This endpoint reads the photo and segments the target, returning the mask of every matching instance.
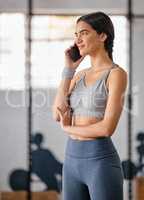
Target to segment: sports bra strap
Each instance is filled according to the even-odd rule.
[[[118,67],[117,64],[113,63],[113,66],[109,69],[107,70],[104,77],[105,81],[106,84],[108,77],[110,73],[114,68]]]

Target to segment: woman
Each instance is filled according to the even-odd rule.
[[[67,143],[63,168],[63,200],[123,200],[123,176],[121,164],[119,156],[112,142],[111,137],[115,130],[121,114],[124,101],[124,96],[127,84],[127,72],[119,66],[113,62],[112,53],[114,37],[114,29],[111,19],[105,13],[99,12],[83,15],[76,21],[75,44],[77,45],[82,57],[78,61],[74,62],[72,60],[69,53],[72,47],[68,48],[65,52],[65,66],[62,74],[62,78],[55,100],[53,107],[53,115],[55,120],[60,122],[61,127],[69,137]],[[76,69],[87,54],[90,56],[91,66],[74,74]]]

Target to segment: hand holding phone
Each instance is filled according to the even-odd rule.
[[[81,58],[83,56],[81,56],[78,48],[76,44],[74,44],[74,45],[69,51],[70,58],[75,62]]]

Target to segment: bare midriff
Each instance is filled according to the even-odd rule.
[[[97,118],[95,117],[91,117],[77,116],[72,116],[72,126],[87,126],[98,122],[102,120],[102,119]],[[81,137],[73,135],[71,135],[72,140],[73,139],[84,140],[93,140],[96,138],[92,137]]]

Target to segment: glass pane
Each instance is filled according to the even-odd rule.
[[[25,70],[24,66],[25,58],[25,41],[24,37],[25,32],[24,21],[24,15],[20,14],[1,14],[0,17],[0,44],[1,42],[0,49],[0,72],[1,70],[0,79],[0,89],[23,89],[24,87],[24,74]]]

